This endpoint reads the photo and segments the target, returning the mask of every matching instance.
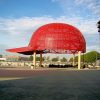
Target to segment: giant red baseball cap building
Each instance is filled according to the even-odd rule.
[[[71,25],[63,23],[50,23],[45,25],[44,25],[39,28],[34,32],[33,33],[33,34],[27,47],[23,47],[10,49],[7,49],[7,51],[12,52],[14,52],[23,54],[27,55],[31,55],[35,52],[36,54],[45,53],[70,53],[74,54],[79,52],[79,51],[83,53],[86,52],[86,43],[84,37],[80,31],[75,27]]]

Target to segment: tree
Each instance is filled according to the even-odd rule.
[[[84,60],[85,62],[89,62],[92,63],[96,61],[96,59],[99,60],[100,58],[100,53],[96,52],[97,51],[93,51],[86,53],[84,56]]]
[[[59,57],[55,57],[57,58],[52,58],[52,61],[57,62],[55,61],[59,61]]]
[[[33,60],[33,56],[31,55],[29,58],[30,62],[31,61]]]
[[[81,61],[83,62],[92,63],[96,61],[96,56],[98,61],[100,58],[100,53],[99,53],[95,51],[90,51],[92,52],[89,52],[83,55],[81,55]],[[78,60],[78,56],[76,56],[75,59],[76,63]],[[69,58],[71,59],[68,61],[72,62],[73,60],[73,58]]]
[[[46,58],[48,62],[50,60],[50,56],[49,56]]]
[[[75,56],[74,61],[77,62],[78,60],[78,56]],[[69,62],[73,62],[73,57],[71,57],[69,61]]]
[[[0,58],[2,58],[2,55],[0,53]]]
[[[64,56],[61,60],[61,62],[66,62],[67,60]]]
[[[31,55],[29,58],[30,62],[31,61],[33,60],[33,56]],[[36,57],[36,61],[40,61],[40,57]],[[46,58],[42,57],[42,61],[44,61],[44,59]]]

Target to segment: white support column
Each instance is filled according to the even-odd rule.
[[[73,54],[73,67],[75,64],[75,54]]]
[[[40,68],[42,65],[42,51],[40,54]]]
[[[35,65],[30,68],[32,69],[36,67],[36,51],[34,51],[33,58],[33,65]]]
[[[78,54],[78,69],[81,69],[81,51],[79,51]]]

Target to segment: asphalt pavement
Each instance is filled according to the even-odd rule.
[[[100,100],[100,70],[66,70],[62,69],[64,70],[44,70],[30,71],[32,70],[27,71],[23,70],[19,71],[18,70],[14,72],[14,70],[10,71],[8,71],[8,75],[6,76],[4,76],[1,74],[1,78],[12,77],[21,77],[17,79],[13,79],[5,80],[0,81],[0,100]],[[5,69],[5,71],[2,73],[7,73]],[[14,75],[13,74],[16,75],[17,76],[12,76]],[[1,72],[2,72],[2,70],[0,71]]]

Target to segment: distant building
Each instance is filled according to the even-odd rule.
[[[96,62],[96,66],[100,66],[100,60],[97,60]]]
[[[0,61],[6,61],[6,58],[0,58]]]
[[[24,57],[18,56],[12,55],[14,56],[9,55],[11,56],[6,55],[8,56],[3,56],[3,58],[4,58],[8,61],[29,61],[29,57]]]
[[[20,56],[19,61],[29,61],[29,57],[21,57]]]
[[[19,61],[20,57],[21,56],[4,56],[4,59],[5,57],[7,61]]]

